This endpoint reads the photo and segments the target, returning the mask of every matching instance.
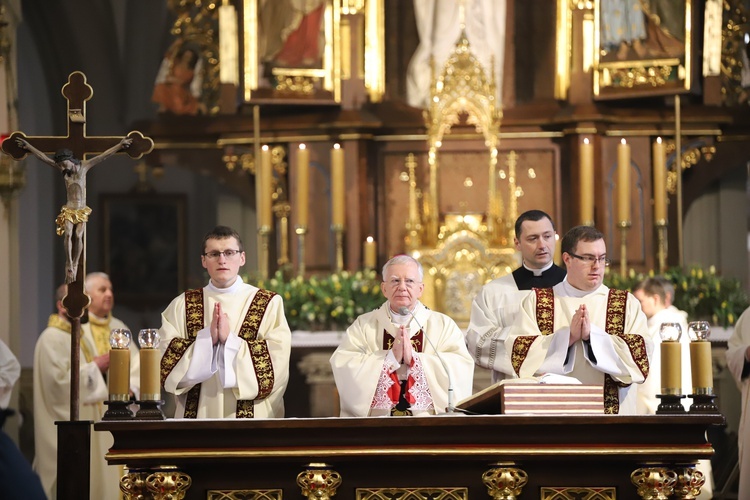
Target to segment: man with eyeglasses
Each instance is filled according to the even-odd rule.
[[[245,283],[238,274],[246,259],[239,233],[229,227],[217,226],[205,236],[201,260],[211,279],[203,289],[189,290],[175,299],[162,314],[161,339],[166,348],[161,363],[161,375],[165,390],[176,395],[176,418],[271,418],[284,416],[283,396],[288,382],[291,333],[286,320],[281,296]]]
[[[514,243],[522,258],[522,265],[510,274],[498,278],[486,284],[473,300],[469,324],[466,335],[467,346],[477,365],[492,370],[492,383],[512,376],[512,368],[505,352],[504,343],[509,329],[517,316],[521,303],[533,288],[542,288],[551,287],[562,281],[566,274],[565,270],[554,264],[553,259],[556,242],[556,232],[554,224],[550,216],[541,210],[529,210],[520,215],[515,222],[515,234]]]
[[[635,414],[637,394],[632,385],[643,383],[649,372],[648,353],[651,349],[646,318],[637,299],[626,291],[610,289],[602,283],[605,269],[609,264],[603,234],[594,227],[578,225],[567,232],[561,242],[562,257],[567,269],[567,277],[553,288],[536,289],[523,301],[518,317],[510,331],[505,345],[515,377],[524,378],[538,376],[548,373],[571,376],[584,384],[602,386],[606,414]]]
[[[339,395],[342,417],[391,416],[417,416],[441,413],[459,401],[471,395],[474,364],[465,346],[463,333],[449,316],[430,310],[419,301],[424,288],[422,268],[418,261],[407,255],[399,255],[389,260],[383,267],[381,289],[387,301],[377,310],[359,316],[347,330],[345,337],[332,356],[330,361]]]

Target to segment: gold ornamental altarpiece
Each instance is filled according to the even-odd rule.
[[[488,280],[510,273],[517,264],[513,242],[513,225],[517,216],[518,198],[515,169],[517,157],[512,151],[508,163],[508,181],[509,190],[506,204],[497,190],[499,136],[502,113],[496,101],[496,84],[492,67],[488,73],[472,52],[466,33],[462,32],[454,50],[447,60],[439,76],[433,71],[429,109],[425,111],[428,146],[429,185],[423,203],[419,203],[415,172],[416,162],[412,154],[407,157],[406,165],[409,173],[409,215],[406,227],[406,250],[423,264],[425,275],[425,289],[422,299],[424,303],[452,317],[460,324],[468,323],[471,299]],[[440,214],[438,185],[440,174],[439,152],[446,134],[450,133],[451,127],[463,123],[473,126],[483,138],[489,157],[487,168],[488,204],[486,213]]]

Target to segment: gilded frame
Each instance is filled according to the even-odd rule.
[[[141,194],[118,193],[100,195],[102,214],[99,227],[102,240],[101,269],[109,275],[115,287],[118,302],[134,306],[166,304],[185,289],[186,273],[185,247],[186,243],[186,196],[179,194]]]
[[[321,27],[324,40],[320,64],[313,67],[275,67],[270,71],[277,84],[271,87],[270,82],[264,82],[264,77],[261,73],[263,66],[260,53],[262,44],[260,22],[261,0],[243,0],[242,21],[242,35],[243,55],[242,68],[244,101],[249,102],[258,95],[268,95],[257,91],[266,88],[272,91],[314,97],[321,90],[337,103],[341,101],[341,0],[323,0],[324,10],[321,19]]]
[[[684,0],[684,21],[675,16],[658,15],[657,9],[683,4],[667,0],[594,0],[594,27],[593,92],[596,99],[609,99],[682,93],[689,91],[693,64],[692,49],[692,0]],[[606,17],[614,2],[622,4],[632,4],[634,14],[630,28],[634,33],[629,41],[619,37],[622,31],[607,23]],[[670,30],[667,23],[673,19],[679,20]]]

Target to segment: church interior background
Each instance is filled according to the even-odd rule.
[[[219,22],[219,4],[198,0],[2,0],[3,110],[0,114],[3,135],[21,129],[28,135],[64,135],[66,122],[60,89],[72,71],[83,71],[95,92],[87,107],[88,134],[117,136],[138,129],[155,141],[154,151],[138,162],[115,156],[89,176],[88,203],[94,213],[88,225],[87,270],[111,273],[116,295],[116,314],[134,330],[160,325],[160,312],[174,295],[206,281],[199,257],[202,235],[219,222],[240,229],[249,259],[245,272],[267,276],[283,265],[310,275],[363,268],[368,235],[376,241],[375,268],[397,253],[417,254],[426,267],[426,302],[462,322],[468,321],[468,302],[484,282],[512,270],[518,259],[512,244],[512,222],[522,211],[537,207],[551,214],[561,234],[578,223],[593,223],[604,232],[615,273],[623,262],[640,272],[678,264],[712,266],[748,286],[748,87],[748,0],[688,0],[684,2],[647,2],[673,24],[646,22],[649,43],[606,41],[607,0],[469,1],[461,14],[457,2],[414,2],[399,0],[317,0],[302,21],[323,27],[294,41],[299,45],[276,47],[269,34],[291,20],[270,18],[267,1],[254,0],[223,1],[239,20],[236,33]],[[3,199],[0,224],[0,336],[18,356],[25,370],[14,400],[30,422],[31,366],[35,342],[53,308],[54,289],[62,282],[64,255],[52,222],[66,195],[56,173],[33,158],[23,161],[22,184],[8,182],[6,157],[0,162]],[[152,102],[168,59],[192,50],[182,105]],[[658,137],[665,142],[668,209],[660,216],[653,179],[654,145]],[[722,386],[729,431],[737,428],[739,397],[728,376]],[[261,144],[270,145],[273,186],[254,182]],[[621,140],[630,146],[628,185],[618,182]],[[28,456],[33,425],[12,430]],[[121,250],[153,263],[144,273]],[[256,213],[273,191],[271,214]],[[308,159],[308,178],[301,181],[296,168]],[[307,186],[307,206],[300,210],[300,186]],[[581,194],[589,181],[593,198]],[[625,217],[621,198],[629,198]]]

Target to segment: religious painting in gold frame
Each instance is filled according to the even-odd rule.
[[[596,99],[610,99],[681,93],[690,90],[692,65],[692,0],[679,1],[673,0],[594,0],[594,31],[593,90]]]
[[[246,102],[260,98],[304,98],[317,101],[323,100],[340,101],[341,45],[341,0],[313,0],[306,2],[304,11],[293,8],[294,0],[243,0],[242,22],[244,58],[242,63],[243,95]]]

